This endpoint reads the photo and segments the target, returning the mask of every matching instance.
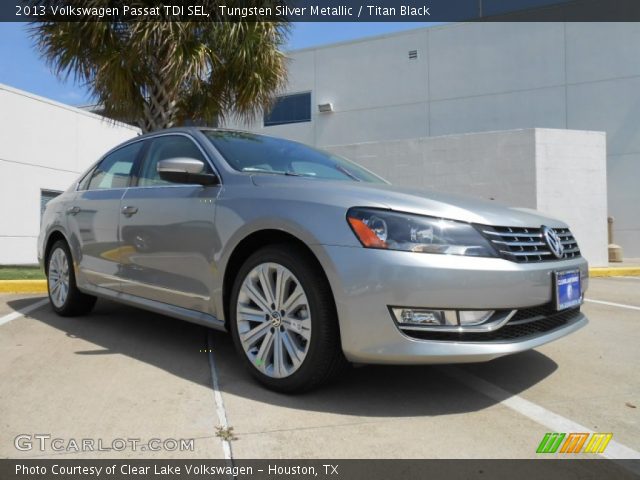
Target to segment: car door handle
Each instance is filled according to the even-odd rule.
[[[124,216],[130,217],[136,213],[138,212],[138,208],[134,206],[124,206],[121,211]]]
[[[79,213],[81,211],[80,207],[76,206],[73,206],[66,209],[66,213],[71,215],[75,215]]]

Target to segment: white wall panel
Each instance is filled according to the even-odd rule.
[[[138,134],[138,129],[108,121],[99,116],[0,85],[0,168],[0,264],[36,263],[36,240],[40,225],[40,189],[64,191],[76,180],[79,175],[109,149]]]

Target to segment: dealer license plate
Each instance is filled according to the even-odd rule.
[[[555,278],[555,286],[556,310],[562,310],[581,305],[582,298],[580,274],[579,270],[554,272]]]

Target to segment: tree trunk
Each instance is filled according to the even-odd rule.
[[[144,116],[139,125],[144,134],[146,133],[162,129],[169,128],[175,125],[177,110],[178,112],[175,92],[176,88],[170,85],[157,74],[152,76],[152,83],[147,90],[148,94],[145,101]]]

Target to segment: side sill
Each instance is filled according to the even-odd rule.
[[[189,322],[222,331],[227,331],[223,321],[212,315],[148,299],[143,298],[93,285],[84,285],[81,289],[85,293],[132,306]]]

